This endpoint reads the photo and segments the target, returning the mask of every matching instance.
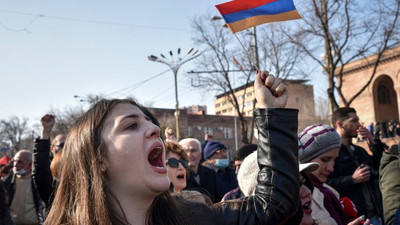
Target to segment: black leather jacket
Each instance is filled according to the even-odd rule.
[[[255,122],[259,132],[258,155],[258,162],[260,169],[257,180],[258,182],[254,196],[246,197],[239,200],[230,201],[213,205],[211,209],[204,206],[189,206],[192,218],[196,224],[245,225],[273,225],[285,223],[296,211],[299,205],[299,182],[297,128],[298,124],[297,118],[298,110],[294,109],[255,109],[254,114]]]
[[[56,186],[55,181],[52,176],[50,169],[50,139],[43,139],[37,138],[35,141],[35,147],[33,150],[33,159],[32,176],[33,180],[36,184],[37,190],[42,200],[45,204],[46,214],[50,209],[51,205],[53,201],[55,188]]]

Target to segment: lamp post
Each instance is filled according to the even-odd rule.
[[[179,141],[180,136],[179,131],[179,104],[178,99],[177,78],[178,72],[180,67],[184,64],[192,60],[200,55],[199,53],[198,55],[198,50],[194,51],[193,47],[187,52],[185,56],[182,57],[180,54],[182,49],[178,48],[177,53],[177,55],[174,55],[172,51],[169,51],[170,58],[169,56],[168,59],[165,55],[161,54],[160,55],[162,58],[152,55],[148,56],[148,59],[151,61],[162,63],[170,67],[170,68],[173,72],[174,76],[175,90],[175,107],[176,129],[176,136]]]
[[[77,95],[72,96],[80,102],[88,101],[83,97],[78,95]]]

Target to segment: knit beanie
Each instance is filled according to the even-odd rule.
[[[253,195],[254,192],[257,184],[257,175],[259,171],[259,169],[257,161],[257,150],[246,157],[243,161],[240,167],[237,177],[238,183],[241,190],[245,196],[249,196]]]
[[[207,159],[213,155],[217,150],[224,149],[228,149],[222,143],[210,140],[210,141],[207,142],[206,146],[205,146],[203,151],[204,153],[204,158]]]
[[[340,148],[341,144],[341,140],[339,135],[336,130],[328,125],[320,124],[317,124],[306,127],[302,132],[299,133],[298,138],[299,160],[302,163],[310,162],[309,161],[324,153],[335,148]]]

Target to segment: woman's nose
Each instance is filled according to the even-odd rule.
[[[160,133],[161,131],[159,127],[151,122],[149,122],[149,126],[147,131],[147,135],[148,137],[152,137],[154,136],[158,138],[159,136],[160,138]]]
[[[334,173],[334,162],[332,163],[330,163],[327,168],[328,172],[332,173],[333,171]]]
[[[301,185],[300,190],[300,197],[303,198],[307,197],[307,196],[311,195],[311,192],[309,188],[304,185]]]
[[[180,169],[184,169],[185,168],[181,162],[179,162],[178,166],[179,164],[178,168]]]

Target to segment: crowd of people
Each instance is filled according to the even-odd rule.
[[[257,144],[247,144],[239,148],[234,159],[229,159],[227,146],[207,135],[203,143],[194,137],[177,140],[173,130],[166,127],[163,141],[159,122],[149,110],[133,100],[123,99],[101,100],[78,119],[68,134],[51,134],[57,118],[48,113],[40,119],[42,130],[40,136],[35,141],[33,152],[25,149],[18,151],[8,165],[4,165],[1,170],[0,195],[0,224],[31,225],[35,224],[104,225],[148,225],[213,224],[230,225],[264,224],[309,225],[353,225],[364,224],[385,225],[400,224],[400,150],[398,145],[386,147],[369,127],[362,126],[355,110],[349,107],[339,108],[332,115],[332,126],[325,124],[313,124],[298,132],[298,110],[285,108],[289,94],[282,80],[264,71],[257,71],[254,87],[258,108],[254,110],[254,121],[257,133]],[[367,142],[371,154],[361,147],[351,142],[357,137]]]
[[[370,123],[367,127],[367,128],[373,135],[375,139],[387,138],[394,137],[399,137],[400,135],[400,123],[399,123],[394,120],[390,120],[389,122],[383,121],[374,123]]]

